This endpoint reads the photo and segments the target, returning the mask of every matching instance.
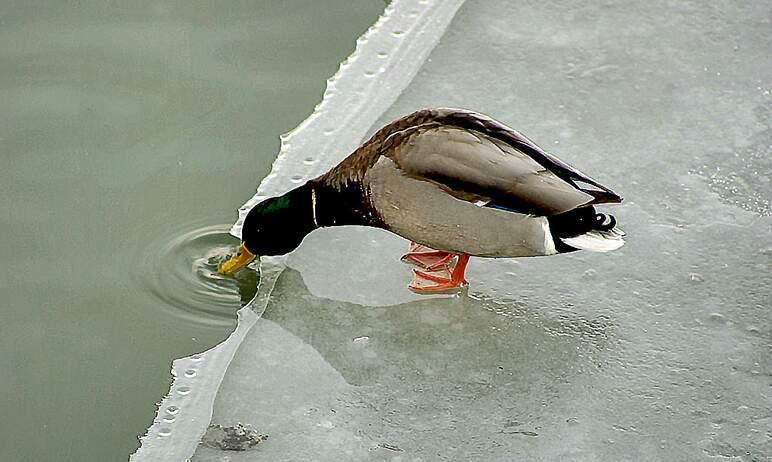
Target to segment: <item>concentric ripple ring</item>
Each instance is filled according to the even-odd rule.
[[[170,240],[152,243],[142,253],[137,263],[133,265],[135,278],[157,299],[162,302],[161,307],[175,310],[174,315],[196,323],[212,325],[225,325],[234,323],[237,310],[254,296],[258,279],[256,272],[249,270],[241,271],[235,276],[223,276],[217,272],[217,266],[236,250],[237,242],[228,233],[229,225],[210,225],[185,231],[176,235]]]

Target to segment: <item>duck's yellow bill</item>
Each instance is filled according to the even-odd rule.
[[[233,256],[227,261],[221,264],[218,268],[218,272],[224,275],[230,275],[245,267],[255,259],[256,255],[252,254],[245,246],[243,242],[234,256]]]

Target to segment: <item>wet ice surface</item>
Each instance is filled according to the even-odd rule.
[[[711,190],[727,203],[737,205],[746,210],[765,216],[771,215],[769,192],[772,188],[770,184],[772,168],[772,124],[772,104],[758,106],[754,111],[759,123],[767,128],[752,136],[741,146],[726,147],[719,151],[711,152],[704,158],[705,163],[693,171],[706,179]]]
[[[463,106],[484,112],[519,129],[550,151],[623,194],[625,204],[611,208],[628,234],[628,244],[617,252],[514,260],[471,260],[469,295],[422,299],[406,291],[410,270],[397,259],[408,243],[383,231],[354,228],[318,231],[291,257],[260,320],[255,324],[231,363],[217,396],[212,423],[223,426],[248,425],[270,438],[248,452],[228,452],[201,446],[193,460],[513,460],[727,460],[760,461],[772,458],[772,324],[770,317],[772,234],[769,146],[771,12],[768,2],[692,4],[604,2],[576,7],[572,1],[509,6],[493,0],[468,0],[413,83],[376,126],[421,106]]]

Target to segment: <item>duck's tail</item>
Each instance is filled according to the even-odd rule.
[[[550,230],[559,252],[569,252],[577,250],[587,250],[599,252],[606,252],[617,249],[624,245],[624,232],[616,226],[617,221],[613,216],[596,212],[593,206],[579,208],[559,215],[549,217]]]

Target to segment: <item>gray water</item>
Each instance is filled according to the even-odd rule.
[[[125,6],[111,2],[6,2],[0,6],[0,352],[0,458],[2,462],[64,460],[91,461],[125,460],[154,417],[156,403],[169,388],[171,359],[207,349],[227,336],[235,324],[234,313],[255,288],[255,278],[246,273],[238,281],[221,279],[212,272],[217,262],[235,243],[225,232],[238,207],[268,170],[278,149],[279,135],[292,129],[311,111],[324,89],[324,83],[353,48],[355,39],[378,17],[384,2],[328,0],[321,2],[134,2]]]

